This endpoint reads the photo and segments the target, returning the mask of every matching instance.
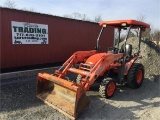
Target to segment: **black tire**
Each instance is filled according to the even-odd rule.
[[[130,69],[127,76],[127,86],[133,89],[137,89],[138,88],[142,85],[144,77],[144,66],[142,64],[138,63],[133,63],[133,64]]]
[[[79,84],[80,84],[82,77],[79,73],[76,79],[76,83]]]
[[[101,84],[99,88],[99,93],[101,97],[106,98],[111,98],[114,94],[116,89],[116,85],[115,81],[111,78],[109,79],[105,79]],[[113,88],[110,88],[111,87]]]

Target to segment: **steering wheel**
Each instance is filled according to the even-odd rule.
[[[110,46],[109,51],[111,51],[115,54],[117,54],[119,50],[119,49],[115,47],[111,47]]]

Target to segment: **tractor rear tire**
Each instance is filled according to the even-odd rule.
[[[142,64],[138,63],[133,63],[133,64],[130,69],[127,76],[127,86],[133,89],[137,89],[138,88],[142,85],[144,77],[144,66]]]
[[[104,80],[101,84],[99,88],[99,93],[101,97],[106,98],[111,98],[114,94],[116,89],[116,85],[115,81],[111,78]]]
[[[79,73],[76,79],[76,83],[79,84],[80,84],[82,77]]]

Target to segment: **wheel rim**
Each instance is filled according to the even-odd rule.
[[[108,85],[107,91],[106,91],[108,96],[112,96],[115,90],[115,84],[116,83],[112,82]]]
[[[137,83],[141,83],[142,79],[142,70],[138,70],[136,77],[136,79]]]

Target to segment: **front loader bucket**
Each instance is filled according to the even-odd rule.
[[[40,73],[38,74],[37,91],[37,97],[42,100],[47,104],[72,119],[76,119],[80,112],[81,113],[89,104],[89,100],[81,88],[77,86],[72,82],[70,82],[61,78],[45,73]]]

